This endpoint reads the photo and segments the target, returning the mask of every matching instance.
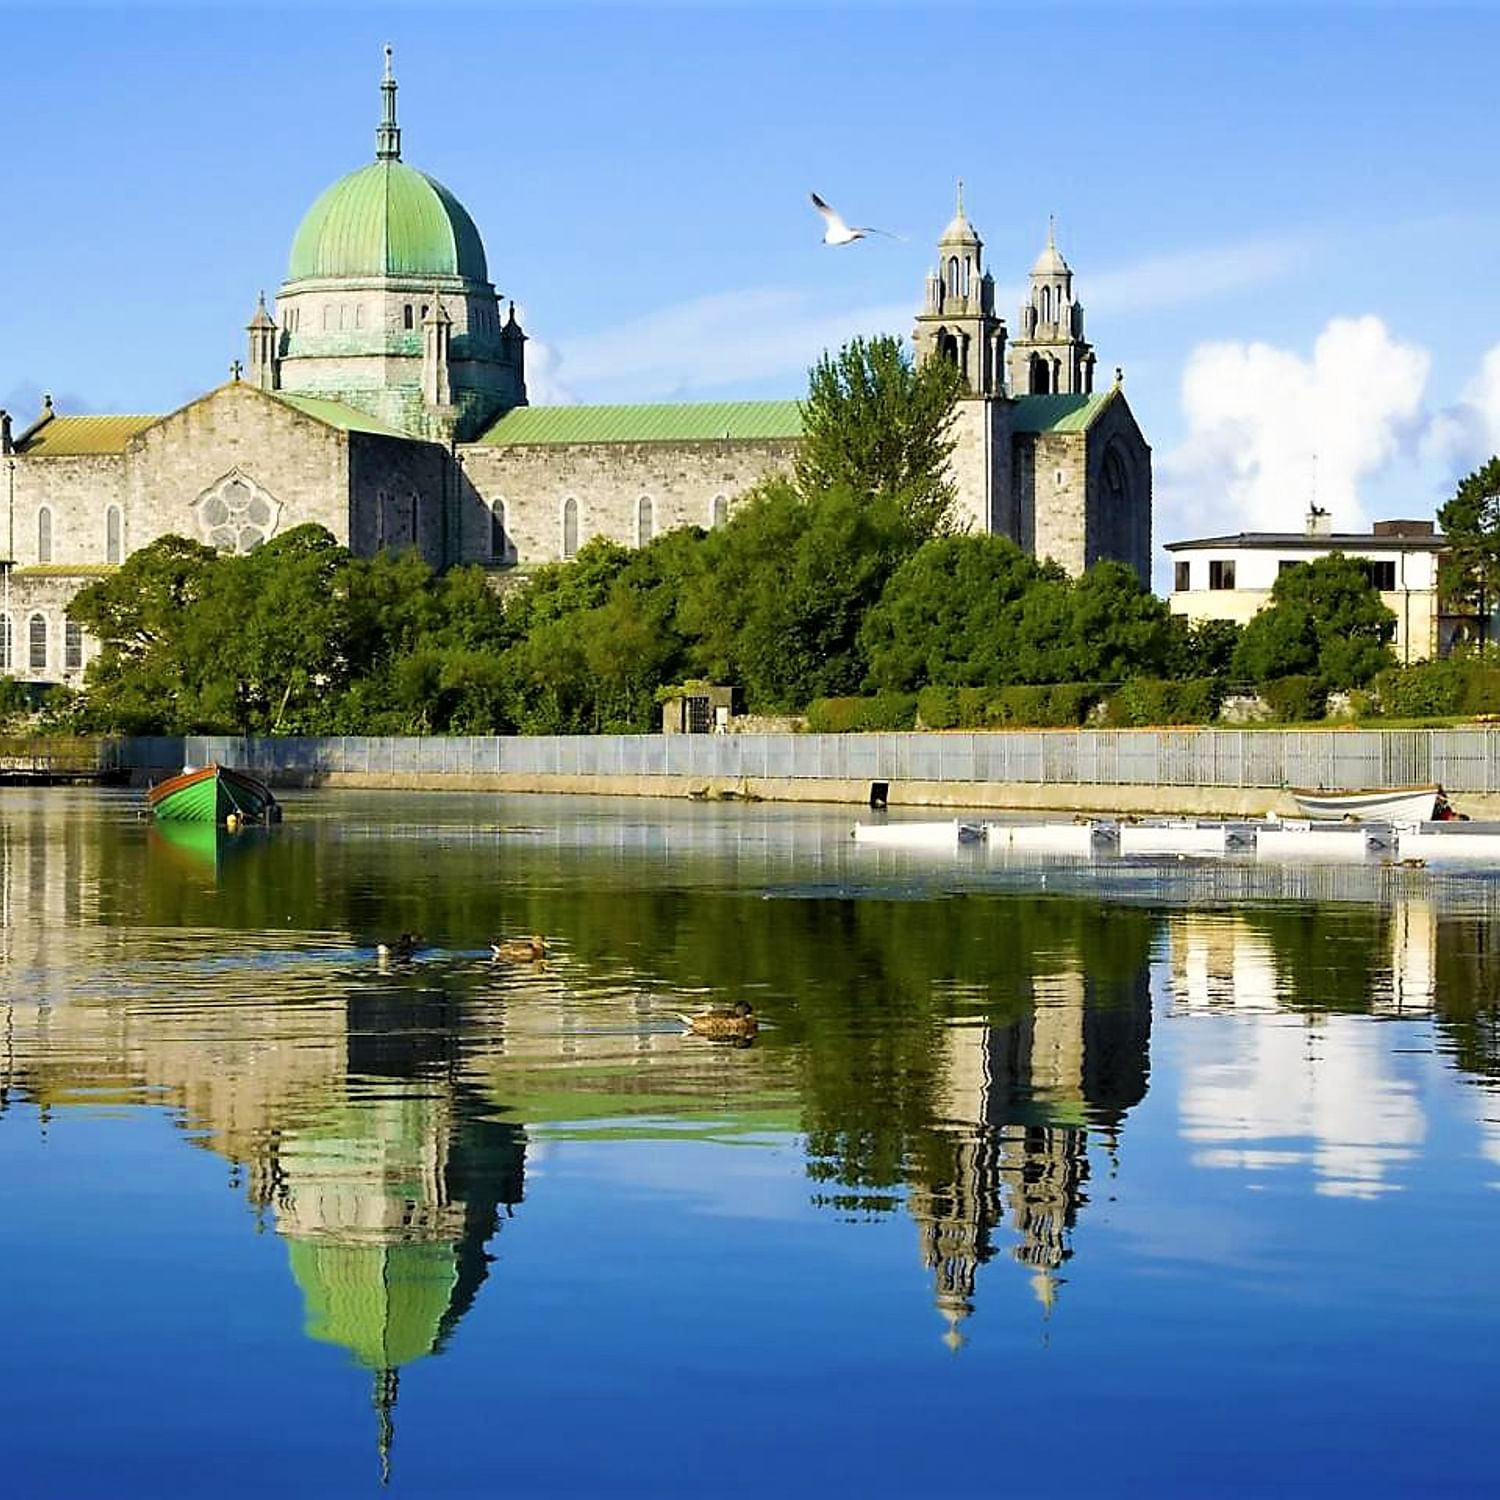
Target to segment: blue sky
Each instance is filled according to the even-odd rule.
[[[1341,527],[1386,514],[1430,515],[1458,475],[1500,446],[1500,209],[1492,189],[1500,128],[1490,102],[1500,9],[1484,6],[1146,4],[509,6],[41,5],[0,0],[0,400],[27,416],[43,388],[72,409],[156,411],[225,379],[260,287],[274,293],[298,219],[324,185],[372,157],[383,42],[395,44],[404,157],[453,189],[481,227],[496,285],[520,302],[534,357],[534,399],[615,401],[799,395],[817,351],[857,332],[906,331],[960,175],[1009,319],[1053,212],[1103,372],[1118,366],[1157,462],[1157,542],[1212,530],[1297,524],[1314,487]],[[824,249],[806,192],[908,237]]]

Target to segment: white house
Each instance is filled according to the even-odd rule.
[[[1369,533],[1333,533],[1328,513],[1315,507],[1309,512],[1304,533],[1244,533],[1165,544],[1175,561],[1171,610],[1192,620],[1225,619],[1244,624],[1268,603],[1279,572],[1339,552],[1362,564],[1398,623],[1392,647],[1402,664],[1444,654],[1473,622],[1441,613],[1438,594],[1438,564],[1446,544],[1431,521],[1395,520],[1377,521]]]

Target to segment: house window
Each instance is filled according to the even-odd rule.
[[[40,565],[52,562],[52,514],[50,508],[43,506],[37,513],[37,560]]]
[[[1212,559],[1209,564],[1209,586],[1211,590],[1233,590],[1235,586],[1235,562],[1231,559]]]
[[[1396,570],[1394,560],[1389,559],[1367,561],[1362,565],[1372,585],[1378,590],[1388,592],[1393,591],[1396,586]]]
[[[729,505],[727,496],[721,494],[714,497],[711,510],[711,527],[723,526],[727,521],[729,512]]]
[[[9,614],[0,615],[0,672],[9,673],[12,669],[12,623]]]
[[[576,554],[578,549],[579,509],[577,498],[569,497],[564,504],[562,518],[562,554],[565,559],[572,559]]]
[[[30,617],[29,626],[29,667],[31,671],[45,671],[47,666],[48,633],[46,618],[37,612]]]
[[[493,560],[503,560],[508,554],[508,541],[505,524],[506,520],[505,506],[503,501],[498,500],[491,506],[491,521],[490,554]]]
[[[638,503],[637,530],[637,545],[643,547],[651,541],[653,533],[653,503],[650,497],[642,496]]]
[[[106,562],[110,564],[119,564],[122,560],[122,543],[121,512],[119,506],[111,505],[106,510]]]
[[[70,620],[65,623],[64,670],[75,671],[81,669],[83,662],[83,638],[81,626]]]
[[[1287,572],[1292,569],[1304,565],[1300,560],[1292,559],[1283,559],[1278,561],[1278,576]]]
[[[1174,588],[1176,592],[1190,591],[1190,560],[1177,560],[1174,565]]]

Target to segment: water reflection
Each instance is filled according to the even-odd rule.
[[[128,803],[35,798],[0,823],[0,1118],[18,1109],[168,1108],[189,1141],[224,1158],[256,1217],[284,1240],[309,1339],[341,1348],[370,1381],[381,1466],[389,1463],[402,1372],[445,1349],[483,1288],[539,1151],[637,1139],[787,1149],[825,1221],[915,1223],[925,1286],[953,1350],[977,1343],[982,1301],[1013,1320],[1060,1317],[1087,1258],[1075,1244],[1101,1180],[1120,1171],[1149,1100],[1172,1117],[1193,1172],[1375,1205],[1407,1189],[1432,1150],[1434,1078],[1461,1076],[1477,1172],[1500,1168],[1500,1051],[1495,885],[1385,869],[994,867],[961,857],[942,866],[851,849],[842,820],[786,812],[674,824],[676,813],[572,819],[565,803],[483,830],[480,818],[405,824],[332,798],[265,837],[182,843],[137,823]],[[677,1012],[748,997],[766,1023],[752,1048],[721,1048],[683,1036]],[[545,931],[553,955],[538,965],[493,963],[492,936]],[[377,965],[376,934],[423,930],[434,946],[413,964]]]

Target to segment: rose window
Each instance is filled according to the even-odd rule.
[[[251,480],[235,470],[199,497],[196,506],[199,528],[207,543],[220,551],[243,554],[250,552],[274,532],[281,505]]]

